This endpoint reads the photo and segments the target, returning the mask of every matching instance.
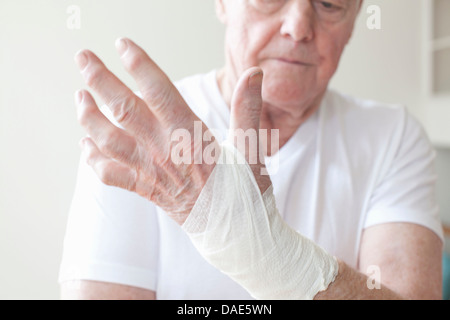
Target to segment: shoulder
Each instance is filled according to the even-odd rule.
[[[338,122],[339,127],[348,135],[358,140],[363,139],[376,145],[379,143],[384,144],[388,141],[391,146],[399,145],[406,140],[417,139],[421,139],[427,142],[429,141],[421,124],[411,113],[404,104],[392,103],[388,103],[367,99],[363,99],[344,94],[334,90],[328,90],[324,101],[326,108],[326,120],[333,122]]]
[[[201,97],[206,95],[210,95],[212,90],[214,89],[215,79],[215,69],[207,73],[201,73],[190,75],[175,81],[173,83],[178,90],[185,99],[192,99]]]
[[[389,124],[394,122],[403,121],[405,117],[409,116],[406,106],[400,104],[388,103],[367,99],[363,99],[355,97],[330,89],[325,96],[325,102],[332,116],[339,116],[350,121],[358,120],[364,124],[368,124],[372,123],[376,124],[380,123]]]
[[[353,161],[367,167],[370,172],[376,173],[378,181],[390,172],[398,171],[412,163],[419,164],[423,163],[423,171],[427,171],[432,165],[435,154],[434,149],[422,125],[408,110],[406,106],[399,104],[392,104],[369,100],[364,100],[330,90],[326,96],[323,124],[321,129],[326,140],[342,147]]]
[[[205,83],[211,75],[212,71],[211,72],[205,73],[200,73],[189,75],[174,81],[174,85],[176,86],[178,90],[183,90],[201,87],[202,85],[203,87]]]

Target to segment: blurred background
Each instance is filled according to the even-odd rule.
[[[73,193],[80,152],[77,142],[84,134],[77,122],[73,97],[75,91],[85,86],[72,58],[79,49],[89,48],[102,58],[109,68],[135,91],[137,87],[122,68],[113,43],[119,37],[129,37],[141,45],[174,81],[191,74],[207,72],[223,65],[223,27],[216,19],[213,0],[0,0],[0,288],[0,299],[59,299],[59,289],[57,279],[67,215]],[[388,102],[405,104],[424,126],[438,153],[437,166],[439,181],[438,199],[444,224],[450,223],[450,0],[365,0],[352,40],[345,53],[339,69],[331,84],[334,88],[359,97]]]

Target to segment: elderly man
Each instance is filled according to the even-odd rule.
[[[220,70],[187,78],[173,85],[142,49],[128,39],[118,39],[117,49],[127,70],[137,82],[140,92],[137,96],[115,77],[91,51],[77,53],[76,59],[87,84],[103,98],[108,107],[100,111],[88,91],[77,92],[79,120],[89,136],[82,140],[84,158],[80,165],[78,181],[69,219],[60,277],[63,298],[165,299],[439,299],[441,295],[441,267],[442,235],[435,198],[434,152],[420,126],[402,107],[355,99],[327,89],[329,82],[336,70],[342,53],[350,38],[361,4],[360,0],[216,0],[217,15],[226,26],[226,65]],[[279,152],[265,146],[266,158],[250,162],[250,152],[230,139],[217,137],[199,145],[190,144],[186,152],[201,156],[212,145],[216,159],[229,154],[236,159],[245,158],[244,164],[217,162],[175,163],[172,158],[175,143],[171,138],[174,131],[181,128],[191,133],[200,119],[202,130],[213,129],[221,132],[254,129],[279,129]],[[263,174],[264,167],[271,176]]]

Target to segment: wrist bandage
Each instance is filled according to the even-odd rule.
[[[238,283],[257,299],[313,299],[317,293],[326,289],[335,278],[338,272],[338,264],[335,258],[313,242],[295,231],[286,224],[277,209],[272,185],[262,195],[250,167],[241,153],[230,143],[226,141],[221,146],[221,153],[218,161],[190,214],[182,227],[187,233],[196,248],[207,261]]]

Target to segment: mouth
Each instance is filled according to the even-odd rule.
[[[306,66],[313,66],[313,64],[302,61],[289,59],[285,58],[275,58],[274,60],[284,63],[291,64],[291,65]]]

